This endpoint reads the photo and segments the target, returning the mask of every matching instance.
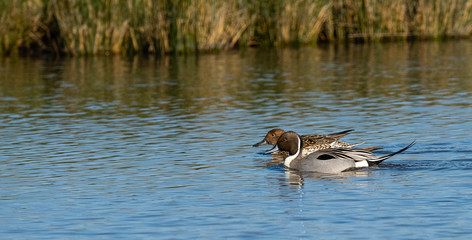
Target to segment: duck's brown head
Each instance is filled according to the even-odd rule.
[[[285,131],[281,129],[271,129],[266,135],[263,140],[253,145],[253,147],[257,147],[265,144],[272,145],[272,146],[276,145],[278,140],[283,133],[285,133]]]
[[[277,148],[282,151],[286,151],[289,152],[289,155],[295,155],[299,153],[299,151],[302,147],[302,142],[300,137],[297,133],[292,131],[288,131],[288,132],[283,133],[280,137],[277,142]]]

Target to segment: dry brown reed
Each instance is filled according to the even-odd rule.
[[[209,51],[259,45],[276,46],[295,44],[315,44],[320,41],[379,41],[383,39],[432,38],[472,36],[472,0],[400,0],[396,1],[380,0],[277,0],[271,1],[255,0],[138,0],[13,0],[0,2],[0,55],[14,54],[26,50],[62,53],[73,55],[106,54],[133,54],[140,53],[163,54],[175,52],[186,52]]]
[[[44,30],[48,28],[41,23],[42,11],[44,6],[42,1],[32,1],[13,0],[9,1],[0,1],[0,55],[12,54],[16,54],[19,49],[28,48],[34,42],[36,47],[40,47],[45,48],[45,44],[42,42]]]

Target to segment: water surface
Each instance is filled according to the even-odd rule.
[[[190,239],[224,238],[325,239],[469,239],[472,235],[472,173],[472,122],[472,43],[467,41],[451,42],[401,43],[275,50],[252,50],[211,55],[152,58],[80,58],[56,60],[28,59],[0,59],[0,235],[2,239]],[[348,142],[367,142],[364,146],[383,145],[382,154],[397,150],[416,139],[417,145],[377,167],[335,175],[303,174],[283,169],[269,157],[258,153],[266,148],[251,148],[274,126],[303,133],[329,133],[350,129],[356,130],[343,139]]]

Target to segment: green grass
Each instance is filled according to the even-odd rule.
[[[320,0],[314,1],[300,0],[164,0],[25,0],[0,1],[0,55],[15,55],[23,53],[49,53],[73,55],[119,54],[128,55],[141,53],[158,54],[213,51],[254,46],[280,46],[309,44],[314,45],[322,41],[330,42],[361,41],[368,42],[389,39],[398,40],[431,38],[470,37],[472,33],[472,0],[400,0],[396,1],[382,0]]]

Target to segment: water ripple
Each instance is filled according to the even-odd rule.
[[[133,60],[121,59],[112,64],[105,59],[67,59],[56,62],[27,59],[17,62],[3,61],[2,72],[7,77],[0,81],[0,201],[2,208],[0,234],[5,239],[124,238],[266,238],[281,239],[308,238],[337,239],[347,237],[380,239],[471,238],[472,208],[469,203],[472,193],[471,183],[472,155],[470,132],[472,128],[470,69],[471,43],[442,43],[440,49],[433,43],[405,48],[405,44],[388,44],[375,47],[354,46],[339,49],[267,50],[200,56],[196,62],[187,57],[175,57],[171,61],[140,58]],[[383,145],[378,155],[395,151],[416,140],[415,146],[376,167],[337,174],[303,174],[285,169],[280,164],[281,160],[258,154],[264,148],[252,148],[252,144],[261,140],[268,130],[276,127],[303,133],[330,133],[348,129],[356,130],[342,139],[348,142],[366,142],[364,146]]]

